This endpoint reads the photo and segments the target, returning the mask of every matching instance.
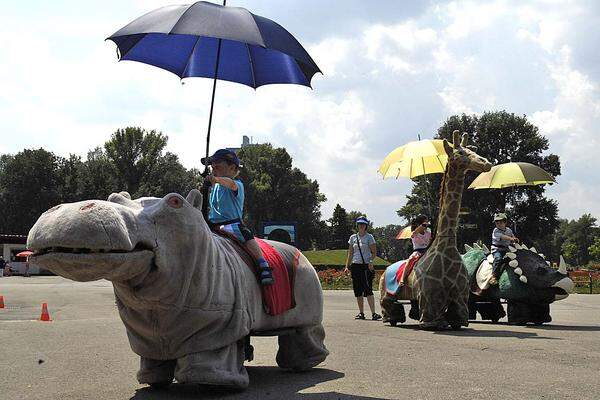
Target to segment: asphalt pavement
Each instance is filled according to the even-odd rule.
[[[77,283],[58,277],[0,277],[0,296],[4,297],[5,308],[0,310],[0,399],[273,399],[341,399],[362,400],[395,399],[600,399],[600,295],[574,295],[551,306],[552,323],[540,327],[530,326],[523,327],[477,322],[458,332],[429,332],[417,330],[416,320],[393,328],[378,321],[355,321],[356,304],[351,291],[325,291],[325,323],[326,344],[331,353],[325,362],[311,371],[297,374],[280,370],[275,363],[277,338],[252,338],[256,359],[247,365],[251,385],[246,391],[236,392],[192,385],[173,384],[167,391],[155,391],[137,383],[135,376],[139,360],[129,347],[124,327],[118,316],[111,284],[106,281]],[[43,302],[47,304],[52,322],[38,322]]]

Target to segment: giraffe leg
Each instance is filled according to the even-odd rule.
[[[440,287],[433,290],[430,290],[426,292],[420,291],[418,296],[420,315],[420,328],[427,330],[438,330],[447,328],[448,324],[445,318],[445,314],[447,299],[447,295],[443,287]]]
[[[446,319],[452,328],[456,330],[463,326],[468,326],[469,313],[469,309],[468,305],[469,297],[468,281],[463,282],[459,280],[451,289],[448,301],[448,307],[446,313]]]

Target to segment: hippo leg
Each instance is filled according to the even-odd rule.
[[[323,326],[320,324],[315,326],[299,328],[293,333],[279,336],[278,341],[279,347],[276,359],[277,364],[282,368],[289,369],[296,371],[303,371],[314,367],[325,360],[329,353],[324,344],[325,332]]]
[[[141,357],[140,360],[140,368],[136,375],[139,383],[151,385],[153,387],[165,387],[171,384],[173,380],[176,364],[176,360],[157,360]]]
[[[246,388],[249,383],[249,378],[244,365],[245,352],[244,351],[244,339],[225,347],[219,349],[189,354],[182,357],[177,360],[177,366],[175,372],[175,377],[179,383],[190,383],[241,388]]]

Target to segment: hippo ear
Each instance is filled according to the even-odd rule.
[[[203,198],[201,193],[200,191],[196,189],[192,189],[188,194],[186,198],[187,203],[188,202],[194,207],[200,210],[202,209]]]

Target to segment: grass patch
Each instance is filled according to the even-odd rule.
[[[347,250],[318,250],[314,251],[304,251],[303,253],[311,263],[314,266],[345,266],[347,255]],[[374,267],[386,267],[391,264],[387,261],[377,256],[374,261]]]

